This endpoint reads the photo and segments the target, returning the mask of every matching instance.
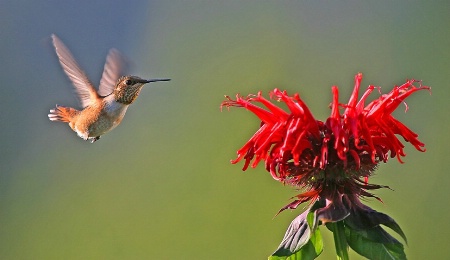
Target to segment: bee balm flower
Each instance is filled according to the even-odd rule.
[[[245,145],[237,151],[237,158],[231,161],[234,165],[243,159],[245,171],[249,166],[254,168],[263,160],[265,167],[275,180],[301,188],[304,192],[296,196],[294,201],[282,208],[280,212],[288,208],[293,209],[303,202],[315,203],[322,200],[323,207],[315,211],[317,220],[323,223],[340,221],[346,218],[353,212],[373,212],[359,201],[359,197],[376,197],[370,191],[384,186],[368,183],[368,179],[379,163],[395,157],[401,163],[404,156],[404,143],[408,142],[418,150],[425,151],[423,143],[417,139],[418,135],[394,117],[392,113],[407,97],[417,91],[431,88],[421,85],[421,81],[409,80],[400,86],[395,86],[390,92],[367,104],[366,100],[376,87],[370,85],[358,101],[362,73],[355,75],[354,89],[347,104],[339,103],[339,92],[336,86],[332,87],[333,99],[331,105],[331,115],[324,121],[316,120],[307,106],[297,93],[291,96],[285,91],[274,89],[270,94],[270,99],[285,103],[289,111],[283,110],[262,96],[261,92],[245,97],[236,94],[236,99],[227,96],[221,107],[243,107],[255,114],[261,121],[260,127]]]

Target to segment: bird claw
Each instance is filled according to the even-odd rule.
[[[94,143],[96,141],[100,139],[100,136],[95,137],[89,138],[90,143]]]

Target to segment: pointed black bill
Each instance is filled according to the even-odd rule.
[[[162,81],[169,81],[172,79],[164,78],[162,79],[154,79],[144,80],[143,84],[144,83],[159,82]]]

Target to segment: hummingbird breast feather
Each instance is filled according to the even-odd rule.
[[[105,100],[103,108],[98,117],[89,127],[89,132],[88,137],[95,137],[100,136],[108,132],[118,126],[121,122],[129,105],[125,105],[112,100]]]

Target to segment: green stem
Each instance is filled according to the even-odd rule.
[[[345,235],[345,229],[343,221],[339,221],[339,222],[330,223],[333,227],[333,233],[335,244],[336,251],[338,260],[349,260],[348,251],[348,246],[347,241]]]

